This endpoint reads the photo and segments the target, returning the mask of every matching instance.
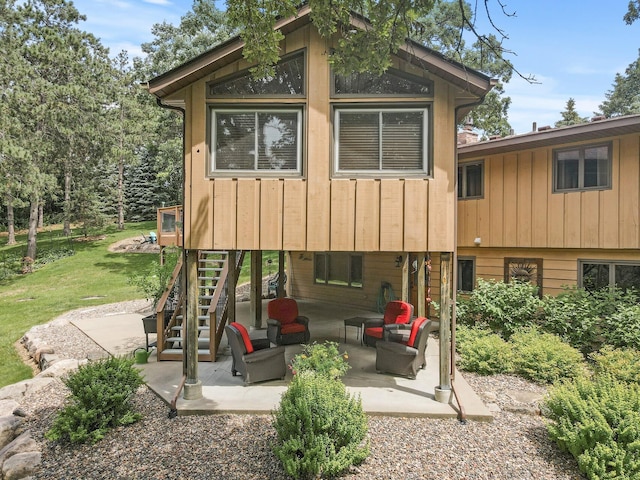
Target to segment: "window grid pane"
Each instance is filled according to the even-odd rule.
[[[255,150],[256,118],[254,113],[242,112],[216,113],[216,151],[215,158],[216,160],[215,169],[252,170],[255,166]]]
[[[377,170],[379,167],[379,124],[378,113],[363,113],[339,112],[339,142],[338,146],[340,167],[341,170]]]
[[[423,112],[382,112],[382,169],[395,170],[418,170],[423,168],[423,151],[422,136]]]

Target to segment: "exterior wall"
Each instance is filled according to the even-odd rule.
[[[640,257],[640,251],[631,249],[618,250],[604,249],[558,249],[514,248],[509,249],[501,248],[486,248],[482,247],[466,248],[462,247],[458,249],[458,257],[475,258],[476,270],[476,278],[504,280],[504,258],[543,258],[542,270],[543,286],[542,291],[544,295],[557,295],[562,292],[565,287],[575,287],[578,282],[578,260],[596,260],[637,261]]]
[[[396,298],[400,300],[402,293],[402,284],[403,268],[395,266],[396,253],[365,253],[363,260],[363,288],[352,288],[340,286],[314,284],[314,252],[290,252],[288,280],[289,294],[293,297],[353,306],[373,311],[377,311],[378,300],[382,282],[390,283]],[[439,280],[440,276],[439,265],[439,254],[431,255],[432,265],[430,287],[431,285],[431,298],[439,303]],[[414,313],[417,312],[416,289],[413,287],[409,300],[414,306]],[[416,282],[415,275],[411,275],[410,283],[414,286]]]
[[[475,238],[480,237],[482,247],[528,248],[640,249],[640,135],[633,134],[614,138],[605,138],[578,144],[567,144],[478,158],[474,160],[484,159],[484,199],[458,201],[458,247],[472,247]],[[612,141],[612,188],[607,190],[561,193],[553,193],[553,150],[560,147]],[[475,159],[465,158],[465,162]]]
[[[393,252],[402,251],[454,251],[455,169],[454,155],[455,127],[455,87],[434,76],[434,97],[411,99],[420,102],[433,102],[429,136],[432,142],[433,178],[380,179],[370,178],[331,179],[332,132],[331,105],[340,101],[330,99],[330,71],[325,53],[327,45],[309,25],[288,35],[283,45],[283,54],[306,48],[307,81],[303,144],[303,177],[296,178],[207,178],[208,147],[206,83],[248,67],[244,59],[230,64],[211,75],[188,86],[172,97],[184,99],[186,113],[185,222],[184,247],[191,249],[206,249]],[[395,67],[428,77],[423,70],[398,61]],[[273,103],[273,99],[249,99],[251,105]],[[299,103],[299,99],[278,99],[277,103]],[[245,100],[233,100],[237,105]],[[395,103],[399,99],[386,99]]]

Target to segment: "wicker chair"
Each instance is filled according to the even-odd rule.
[[[268,315],[267,324],[267,336],[270,341],[276,345],[295,344],[308,342],[310,338],[309,326],[309,318],[299,315],[297,303],[294,299],[288,298],[277,298],[269,302],[267,306]]]
[[[270,348],[270,343],[268,339],[259,339],[251,340],[247,331],[243,325],[234,322],[224,327],[232,353],[232,375],[235,376],[239,373],[247,384],[276,379],[284,379],[286,373],[285,348],[281,346]]]

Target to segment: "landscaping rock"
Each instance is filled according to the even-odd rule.
[[[13,413],[20,409],[20,404],[14,400],[10,399],[0,400],[0,417],[2,417],[15,414]]]
[[[38,446],[31,436],[29,430],[21,434],[10,443],[0,450],[0,466],[8,459],[16,454],[34,452],[39,452]]]
[[[7,459],[2,465],[3,480],[14,480],[25,479],[36,473],[41,463],[42,456],[40,452],[29,452],[25,453],[19,453]]]
[[[20,432],[19,428],[23,424],[24,420],[20,417],[12,415],[0,417],[0,448],[3,448],[12,442]]]
[[[87,361],[81,361],[73,359],[59,359],[51,364],[34,378],[36,379],[41,378],[49,378],[60,377],[65,375],[72,371],[77,369],[79,365]]]

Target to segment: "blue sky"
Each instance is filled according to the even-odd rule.
[[[577,111],[583,116],[591,117],[605,98],[605,93],[610,90],[617,72],[623,73],[628,65],[637,59],[640,46],[640,20],[628,27],[622,20],[629,0],[502,0],[507,12],[517,14],[512,17],[503,16],[496,0],[492,0],[494,22],[509,36],[503,44],[516,54],[507,56],[524,76],[533,75],[539,83],[531,84],[515,75],[505,89],[512,100],[508,119],[517,134],[531,131],[533,121],[539,126],[552,125],[557,121],[569,98],[575,98]],[[75,0],[74,5],[88,18],[81,27],[99,37],[114,55],[124,49],[132,56],[141,55],[140,44],[152,39],[151,26],[164,21],[177,25],[181,16],[192,8],[192,0]],[[484,1],[478,0],[480,7]]]

